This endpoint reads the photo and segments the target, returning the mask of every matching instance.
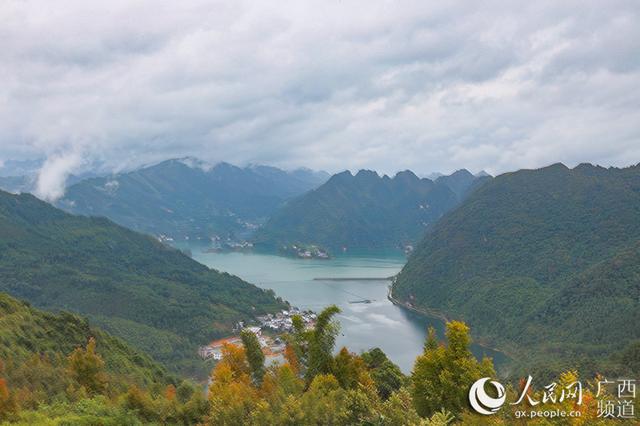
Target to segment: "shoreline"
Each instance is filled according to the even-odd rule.
[[[443,312],[433,309],[426,309],[413,306],[394,298],[392,292],[395,281],[395,277],[391,279],[391,283],[388,288],[387,298],[393,304],[403,309],[406,309],[410,311],[423,316],[440,320],[446,323],[451,321]],[[494,347],[476,340],[475,343],[480,346],[502,354],[512,362],[516,361],[516,357],[502,349]]]

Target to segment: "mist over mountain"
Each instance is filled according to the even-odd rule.
[[[425,178],[419,178],[411,171],[398,172],[393,178],[386,175],[380,177],[375,171],[361,170],[354,175],[347,171],[334,175],[322,186],[290,201],[281,209],[256,233],[255,242],[258,247],[273,249],[292,244],[317,245],[334,250],[343,249],[398,248],[419,240],[427,226],[434,222],[466,196],[467,192],[478,179],[466,170],[461,170],[449,176],[442,176],[435,181]]]
[[[129,172],[105,177],[84,180],[68,188],[64,197],[57,202],[58,207],[77,214],[107,217],[124,226],[155,235],[163,234],[175,238],[208,238],[214,235],[229,236],[244,236],[249,234],[289,198],[303,193],[322,184],[328,177],[327,173],[301,169],[290,172],[267,166],[253,165],[242,168],[226,163],[210,164],[189,157],[164,161],[158,164]]]

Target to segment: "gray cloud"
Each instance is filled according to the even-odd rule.
[[[0,6],[0,160],[47,157],[53,181],[88,164],[103,163],[107,168],[122,169],[175,156],[194,155],[210,161],[224,160],[236,163],[265,163],[286,167],[306,166],[334,171],[364,167],[388,173],[409,168],[421,173],[452,170],[463,167],[495,173],[563,161],[570,166],[586,160],[604,165],[626,165],[640,161],[640,5],[634,1],[572,1],[507,2],[339,1],[269,2],[197,0],[167,3],[150,0],[99,2],[6,0]],[[46,181],[42,181],[43,194],[56,194]]]

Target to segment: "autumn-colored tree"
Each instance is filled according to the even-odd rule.
[[[295,349],[293,345],[287,342],[284,352],[284,356],[288,364],[295,373],[300,373],[300,362],[297,354]]]
[[[238,378],[250,374],[250,367],[248,363],[245,350],[243,347],[231,344],[224,344],[222,348],[222,361],[217,365],[224,364],[228,366],[234,378]]]
[[[105,392],[108,386],[108,377],[104,370],[104,362],[100,356],[96,352],[96,341],[92,336],[87,343],[86,349],[78,348],[71,353],[68,358],[68,370],[71,376],[80,386],[84,387],[89,395],[101,394]]]
[[[8,387],[6,381],[2,378],[0,378],[0,420],[7,418],[10,414],[15,413],[16,409],[17,409],[16,405],[15,400]]]
[[[78,388],[77,382],[69,375],[66,355],[54,353],[47,354],[33,353],[27,357],[19,360],[8,358],[5,363],[5,377],[11,385],[13,395],[21,410],[35,409],[43,403],[51,403],[67,395],[67,390],[73,387]]]
[[[459,413],[467,406],[467,397],[469,388],[473,382],[482,377],[495,377],[492,361],[486,357],[482,362],[478,362],[470,351],[470,342],[469,329],[463,322],[453,321],[446,324],[447,346],[434,344],[434,336],[432,332],[424,345],[425,351],[416,360],[411,377],[412,385],[412,394],[416,410],[422,417],[429,417],[441,409],[449,411],[454,414]]]
[[[248,372],[243,372],[240,370],[234,370],[231,363],[225,362],[224,357],[221,362],[216,365],[212,375],[212,383],[209,389],[210,414],[207,420],[208,424],[217,426],[249,424],[254,409],[259,399],[257,391],[252,385]],[[238,360],[234,360],[233,364],[237,364]],[[234,351],[233,353],[237,355],[239,353]]]
[[[276,411],[281,410],[287,400],[290,396],[299,397],[303,392],[304,386],[304,382],[296,375],[288,364],[276,367],[276,366],[270,367],[265,375],[259,391],[260,396],[267,402],[272,410]]]
[[[246,357],[250,367],[252,378],[255,384],[259,385],[262,381],[265,373],[265,365],[264,367],[265,357],[257,337],[254,333],[248,330],[243,330],[241,333],[241,338],[245,349]]]
[[[171,384],[169,384],[165,389],[165,398],[169,401],[175,401],[177,392],[175,386]]]

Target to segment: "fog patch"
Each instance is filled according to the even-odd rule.
[[[71,172],[80,166],[83,161],[81,155],[75,152],[69,153],[55,154],[48,157],[39,171],[37,177],[35,193],[37,197],[46,201],[53,202],[61,198],[65,192],[65,187],[67,179]]]

